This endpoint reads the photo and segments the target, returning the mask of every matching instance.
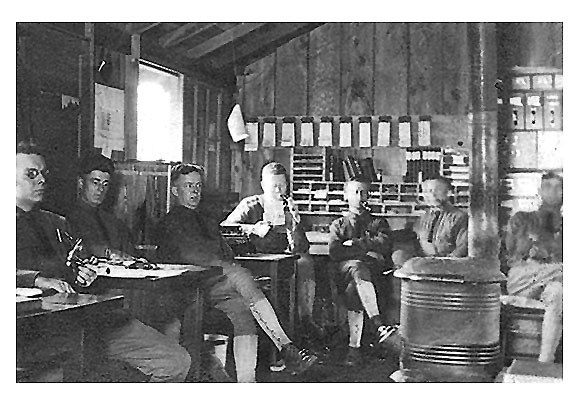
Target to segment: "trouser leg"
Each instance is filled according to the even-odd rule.
[[[542,326],[542,336],[540,353],[539,357],[539,361],[544,362],[553,362],[555,357],[555,353],[560,341],[562,333],[563,293],[561,282],[552,282],[546,286],[541,298],[545,304],[545,309]]]
[[[107,358],[124,362],[150,376],[150,382],[182,382],[186,377],[191,365],[191,358],[185,349],[156,330],[135,319],[131,319],[125,324],[115,329],[107,331],[104,336]]]
[[[348,313],[349,337],[349,347],[358,348],[361,346],[361,340],[363,328],[364,320],[364,312],[353,311],[349,310]]]

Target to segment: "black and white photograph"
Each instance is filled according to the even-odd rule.
[[[141,22],[164,17],[164,12],[122,23],[131,13],[102,15],[60,18],[56,7],[48,18],[61,22],[27,20],[25,13],[10,23],[16,34],[16,255],[16,390],[27,384],[121,384],[146,397],[138,383],[258,383],[297,387],[291,400],[318,401],[340,398],[310,384],[346,384],[355,399],[405,399],[403,390],[373,384],[563,383],[563,346],[570,347],[571,339],[563,338],[563,167],[573,148],[564,132],[563,99],[564,30],[571,24],[557,15],[509,12],[487,19],[488,13],[416,19],[406,3],[389,23],[385,4],[359,2],[369,20],[350,21],[346,11],[335,20],[300,2],[250,5],[278,11],[253,18],[247,10],[220,20],[217,12],[195,18],[194,7],[172,9],[170,22]],[[211,385],[204,396],[221,401],[218,390],[235,395],[234,385]],[[287,399],[291,389],[260,389],[272,398]],[[468,400],[481,396],[455,388]],[[458,6],[482,9],[482,1]],[[356,8],[354,2],[326,7]]]

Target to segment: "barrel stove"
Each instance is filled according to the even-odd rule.
[[[401,292],[400,332],[402,339],[401,369],[412,374],[419,374],[419,378],[432,382],[491,382],[500,369],[502,361],[500,350],[500,283],[506,279],[501,272],[497,261],[474,258],[412,258],[394,275],[402,280]]]

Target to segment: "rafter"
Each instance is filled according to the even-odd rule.
[[[213,52],[222,47],[244,38],[244,37],[266,25],[263,23],[241,23],[233,28],[213,37],[194,47],[186,51],[185,55],[192,60],[197,60],[202,57]]]
[[[130,23],[128,28],[130,33],[133,34],[141,34],[159,25],[161,23],[159,22],[148,22],[146,23]]]
[[[178,28],[166,34],[159,38],[159,44],[164,48],[176,46],[176,45],[201,33],[209,29],[214,25],[211,23],[186,23]]]
[[[311,31],[324,23],[277,23],[272,30],[264,31],[254,35],[250,41],[243,42],[234,48],[234,59],[231,52],[225,52],[215,55],[210,59],[209,64],[212,68],[219,70],[231,66],[235,63],[240,64],[253,61],[253,59],[264,56],[275,48],[285,43],[298,36]]]

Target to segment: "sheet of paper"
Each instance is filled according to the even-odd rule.
[[[320,122],[319,129],[319,146],[326,147],[332,147],[332,123],[330,122]]]
[[[430,146],[431,144],[431,122],[428,120],[420,120],[418,123],[418,145],[421,146]]]
[[[124,91],[119,89],[106,86],[99,84],[95,84],[94,87],[95,108],[94,113],[94,147],[102,149],[102,154],[110,158],[113,150],[124,151]]]
[[[245,140],[244,147],[244,151],[258,151],[258,122],[248,122],[246,125],[248,136]]]
[[[295,144],[295,127],[294,123],[287,122],[283,122],[282,127],[281,146],[294,146]]]
[[[263,134],[262,146],[265,147],[274,147],[276,143],[276,130],[275,123],[270,123],[266,122],[268,123],[264,123]]]
[[[342,147],[351,147],[352,145],[352,123],[347,122],[343,122],[338,126],[340,127],[339,146]]]
[[[313,137],[313,123],[311,122],[306,122],[301,124],[301,133],[300,146],[313,146],[314,142]]]
[[[387,121],[383,121],[378,123],[378,131],[377,146],[390,146],[390,141],[391,123]]]
[[[411,147],[411,123],[409,122],[399,122],[399,147]]]
[[[359,123],[359,147],[371,147],[371,123],[369,122],[363,122]]]
[[[272,226],[285,225],[286,219],[284,209],[284,205],[282,201],[276,202],[264,202],[264,208],[263,221],[269,222]]]

